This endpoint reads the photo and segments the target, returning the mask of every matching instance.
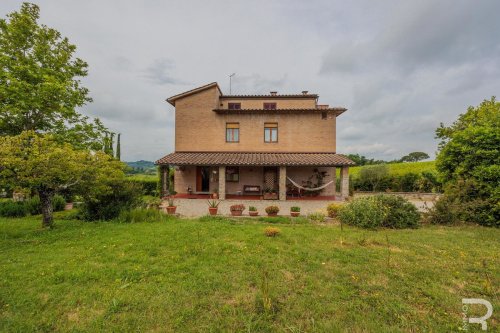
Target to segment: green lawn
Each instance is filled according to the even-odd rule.
[[[490,331],[499,331],[500,230],[477,227],[426,227],[416,230],[394,230],[368,231],[352,228],[344,228],[342,245],[340,226],[300,224],[274,224],[283,232],[276,238],[265,238],[262,230],[271,224],[245,220],[176,220],[138,224],[92,223],[58,219],[53,231],[40,230],[39,217],[21,219],[0,219],[0,330],[12,332],[49,331],[94,331],[259,332],[447,332],[460,330],[462,317],[462,298],[480,297],[494,304],[493,317],[488,321]],[[471,308],[471,314],[484,314],[484,309]],[[469,332],[479,331],[479,325],[470,325]]]

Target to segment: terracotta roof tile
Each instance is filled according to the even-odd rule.
[[[249,166],[353,166],[355,163],[343,155],[334,153],[280,153],[258,152],[175,152],[163,157],[154,163],[158,164],[183,165],[203,165],[207,166],[216,165]]]

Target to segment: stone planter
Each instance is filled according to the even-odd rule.
[[[259,213],[256,211],[249,211],[249,215],[252,216],[258,216]]]
[[[300,214],[300,212],[290,212],[291,216],[294,217],[298,217]]]
[[[167,206],[166,209],[167,209],[167,213],[170,215],[174,215],[176,211],[176,206]]]
[[[218,207],[209,207],[209,214],[212,215],[217,215],[218,209]]]
[[[231,215],[234,216],[240,216],[242,215],[242,211],[240,210],[231,210]]]
[[[68,202],[70,203],[66,203],[64,209],[65,210],[72,210],[74,206],[72,202]]]

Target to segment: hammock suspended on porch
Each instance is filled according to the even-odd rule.
[[[326,184],[323,185],[319,187],[313,188],[307,188],[302,186],[295,182],[291,179],[288,176],[287,178],[295,187],[308,191],[315,191],[320,190],[325,188],[334,182],[335,181],[331,181]]]

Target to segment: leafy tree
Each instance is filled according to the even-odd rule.
[[[34,131],[38,133],[53,133],[56,139],[62,142],[68,142],[79,148],[102,149],[102,135],[108,131],[98,119],[92,120],[76,112],[75,108],[80,107],[92,101],[88,94],[88,89],[82,86],[79,78],[87,76],[87,63],[80,59],[74,57],[76,47],[72,44],[57,31],[37,22],[39,18],[39,8],[36,4],[23,3],[20,10],[7,15],[7,19],[0,19],[0,135],[18,135],[24,131]]]
[[[403,162],[416,162],[430,158],[430,157],[427,153],[423,152],[413,152],[403,157],[402,157],[400,161]]]
[[[500,155],[499,151],[500,143],[500,103],[493,97],[489,100],[485,100],[477,107],[469,107],[466,113],[460,115],[458,119],[451,126],[446,127],[442,124],[436,131],[436,135],[441,140],[439,144],[439,152],[436,162],[436,166],[445,185],[445,197],[458,202],[457,209],[462,210],[455,214],[464,221],[475,222],[486,225],[493,225],[500,226]]]
[[[368,166],[361,168],[360,173],[360,180],[370,185],[372,191],[378,190],[380,184],[384,179],[388,177],[389,173],[389,170],[386,164],[380,164],[378,165]]]
[[[109,180],[119,180],[124,178],[123,164],[104,153],[99,151],[95,152],[84,150],[78,150],[66,143],[62,144],[56,141],[52,135],[40,135],[32,131],[26,131],[17,136],[8,136],[0,137],[0,184],[27,189],[38,193],[41,201],[43,218],[41,223],[45,227],[51,227],[53,222],[52,209],[52,202],[55,194],[64,190],[71,189],[76,193],[84,193],[88,195],[97,192],[105,192],[110,190],[109,185]]]

